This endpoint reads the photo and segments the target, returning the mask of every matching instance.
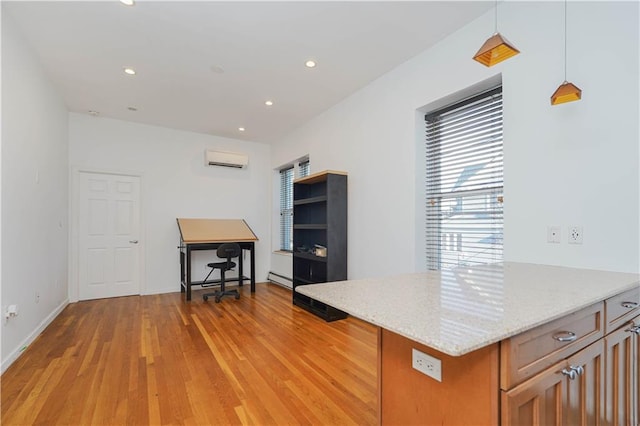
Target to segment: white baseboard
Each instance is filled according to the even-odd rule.
[[[8,367],[16,361],[22,353],[44,330],[64,309],[69,303],[69,299],[66,299],[57,307],[38,325],[34,331],[27,336],[2,362],[0,368],[0,374],[4,373]]]
[[[171,286],[171,287],[156,289],[140,294],[140,296],[151,295],[164,294],[180,292],[180,287],[178,286]]]
[[[276,274],[272,272],[269,272],[268,276],[268,280],[273,283],[280,285],[286,288],[291,289],[293,288],[292,280],[289,278]]]

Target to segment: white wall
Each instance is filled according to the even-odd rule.
[[[499,29],[523,53],[490,69],[476,63],[470,58],[493,31],[493,10],[438,44],[400,66],[290,134],[273,147],[272,168],[303,154],[309,154],[314,172],[327,168],[349,172],[349,278],[363,278],[425,269],[421,248],[423,237],[420,196],[419,143],[423,140],[422,107],[502,73],[504,108],[505,197],[505,260],[635,272],[640,271],[639,226],[639,81],[638,2],[569,2],[569,79],[583,89],[583,101],[552,107],[548,98],[563,80],[563,2],[500,2]],[[584,226],[584,245],[569,245],[566,241],[568,225]],[[546,225],[562,225],[563,241],[559,246],[546,243]],[[273,238],[277,237],[278,227],[273,227]]]
[[[260,240],[256,244],[256,280],[265,282],[269,267],[270,245],[270,196],[271,192],[270,173],[270,145],[248,142],[80,114],[70,113],[69,120],[70,163],[73,170],[72,180],[78,170],[108,171],[141,174],[141,184],[143,235],[141,241],[146,266],[144,272],[143,294],[179,291],[179,270],[178,253],[179,233],[176,222],[176,217],[209,218],[244,218]],[[204,166],[204,154],[206,149],[246,153],[249,157],[249,166],[245,169]],[[195,280],[203,278],[207,270],[204,264],[211,252],[198,253],[193,272]],[[77,299],[77,277],[71,276],[71,300]],[[76,236],[72,235],[72,246]]]
[[[61,98],[47,79],[40,64],[5,11],[2,15],[2,175],[1,199],[2,255],[1,289],[2,312],[8,304],[18,304],[19,316],[1,324],[2,346],[2,372],[16,359],[22,348],[32,342],[43,329],[67,305],[67,292],[68,190],[67,111]]]

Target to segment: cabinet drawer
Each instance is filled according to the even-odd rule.
[[[615,330],[626,323],[635,316],[640,313],[640,286],[605,300],[605,316],[606,320],[605,331],[605,335]]]
[[[517,335],[501,342],[501,389],[507,390],[529,378],[561,360],[568,357],[604,336],[604,303],[600,302],[579,311]]]

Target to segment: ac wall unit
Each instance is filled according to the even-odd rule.
[[[238,168],[245,168],[248,164],[248,157],[246,154],[227,152],[217,151],[213,151],[207,150],[205,153],[206,164],[213,166],[220,166]]]

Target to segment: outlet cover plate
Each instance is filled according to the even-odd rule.
[[[442,383],[442,371],[441,360],[433,357],[427,354],[412,348],[412,367],[417,370],[426,375]]]
[[[580,226],[569,226],[568,229],[568,243],[571,244],[583,244],[583,228]]]

